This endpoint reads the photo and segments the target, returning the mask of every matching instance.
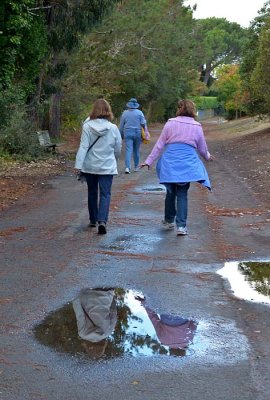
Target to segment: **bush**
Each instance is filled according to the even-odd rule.
[[[19,84],[18,87],[11,87],[0,92],[0,151],[1,157],[10,157],[18,159],[22,159],[27,161],[42,157],[45,155],[44,149],[40,147],[38,139],[34,125],[31,121],[29,116],[26,112],[25,103],[26,99],[26,95],[22,87]]]
[[[45,151],[39,144],[37,134],[32,123],[28,120],[25,111],[17,111],[12,114],[8,123],[6,126],[0,128],[0,152],[6,155],[10,155],[14,158],[21,159],[28,161],[38,158],[41,158],[45,156]]]
[[[23,107],[25,103],[26,97],[25,93],[21,87],[11,87],[9,88],[4,90],[0,90],[0,131],[4,127],[8,125],[9,121],[13,114],[17,112],[18,109],[23,108]]]
[[[217,97],[199,96],[197,96],[191,99],[195,104],[197,109],[205,110],[208,109],[215,109],[219,107],[219,103],[217,99]]]

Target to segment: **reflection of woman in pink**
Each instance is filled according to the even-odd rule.
[[[147,307],[145,307],[147,313],[154,327],[160,343],[174,349],[187,347],[193,340],[197,325],[195,321],[181,318],[182,317],[174,317],[170,315],[161,315],[160,317],[154,311]]]

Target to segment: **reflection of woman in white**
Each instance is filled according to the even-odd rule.
[[[188,209],[188,191],[191,182],[199,182],[211,191],[211,187],[207,172],[196,151],[206,160],[211,160],[213,159],[208,150],[201,124],[195,121],[196,111],[194,103],[189,100],[181,100],[178,104],[178,109],[176,114],[176,118],[169,119],[162,130],[161,134],[152,151],[141,167],[147,166],[150,167],[160,157],[157,167],[157,172],[161,183],[165,185],[166,189],[164,225],[173,230],[175,222],[177,227],[177,235],[187,235],[187,230],[186,226]]]

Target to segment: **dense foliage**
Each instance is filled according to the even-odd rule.
[[[238,61],[241,56],[242,52],[247,40],[247,34],[246,29],[242,28],[239,24],[230,22],[223,18],[216,18],[212,17],[204,19],[198,21],[197,26],[198,31],[197,35],[201,43],[202,63],[201,67],[202,79],[206,85],[210,86],[213,82],[211,75],[218,66]]]
[[[248,30],[223,18],[193,19],[192,9],[182,0],[61,0],[1,0],[0,19],[1,24],[0,39],[1,60],[0,71],[0,153],[39,155],[40,151],[35,132],[40,129],[48,129],[52,137],[60,135],[60,120],[66,126],[76,126],[88,114],[92,101],[98,96],[105,96],[111,101],[114,112],[118,118],[129,97],[137,97],[149,119],[153,121],[162,120],[174,114],[177,99],[185,97],[196,98],[203,108],[202,96],[216,96],[230,115],[236,117],[240,112],[269,114],[270,105],[269,56],[270,1],[267,2]]]
[[[60,121],[61,79],[66,67],[66,62],[70,52],[78,44],[81,34],[87,32],[94,26],[100,23],[105,11],[111,8],[115,1],[111,0],[53,0],[2,0],[0,8],[1,31],[0,36],[1,62],[0,71],[0,147],[2,152],[22,153],[21,145],[16,147],[17,141],[14,137],[13,131],[19,132],[26,122],[29,129],[23,129],[26,135],[29,131],[33,132],[39,129],[49,129],[52,135],[59,135]],[[19,142],[25,144],[24,152],[28,152],[35,145],[38,151],[37,137],[31,134]]]
[[[269,76],[270,56],[270,35],[269,31],[270,27],[270,1],[267,1],[264,6],[259,12],[259,16],[255,18],[249,29],[249,41],[246,47],[242,64],[240,70],[245,89],[249,92],[250,97],[248,105],[248,113],[269,115],[270,111],[270,80]]]
[[[163,119],[168,109],[172,106],[174,111],[176,99],[184,96],[196,90],[199,80],[197,53],[198,44],[194,39],[192,32],[194,25],[191,9],[183,6],[183,1],[156,0],[155,2],[143,1],[122,1],[116,8],[112,15],[105,19],[100,30],[96,31],[85,37],[78,52],[70,60],[69,74],[66,80],[65,105],[69,115],[77,115],[86,112],[94,96],[103,95],[109,98],[117,115],[122,111],[128,98],[136,96],[143,106],[146,113],[154,119]],[[74,108],[74,103],[79,106]]]
[[[219,67],[216,71],[216,75],[217,79],[212,88],[218,92],[218,98],[219,102],[226,112],[226,117],[230,119],[237,118],[236,119],[244,113],[246,113],[246,109],[248,101],[248,96],[246,91],[244,90],[242,81],[239,72],[239,65],[235,64],[227,64]]]
[[[213,72],[218,65],[238,60],[246,40],[246,29],[235,23],[231,23],[222,18],[212,18],[197,21],[192,18],[192,10],[181,1],[158,0],[154,2],[140,0],[134,1],[126,0],[118,4],[112,15],[104,20],[100,31],[92,33],[84,38],[79,50],[70,60],[69,73],[65,82],[65,110],[68,117],[65,121],[68,126],[75,124],[87,114],[92,100],[95,96],[104,95],[112,102],[113,108],[117,117],[123,109],[128,98],[136,96],[143,106],[147,116],[152,121],[161,120],[174,114],[177,99],[185,97],[193,97],[197,95],[208,95],[208,87],[214,82]]]

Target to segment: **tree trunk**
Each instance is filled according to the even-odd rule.
[[[52,137],[59,137],[60,135],[60,103],[61,97],[60,93],[56,93],[54,94],[53,94],[50,101],[49,120],[49,132]]]
[[[148,121],[151,117],[152,111],[152,107],[154,102],[153,101],[149,101],[148,106],[146,113],[146,120]]]
[[[210,78],[211,70],[211,62],[210,62],[206,64],[205,71],[204,81],[205,85],[209,85],[208,84]]]

